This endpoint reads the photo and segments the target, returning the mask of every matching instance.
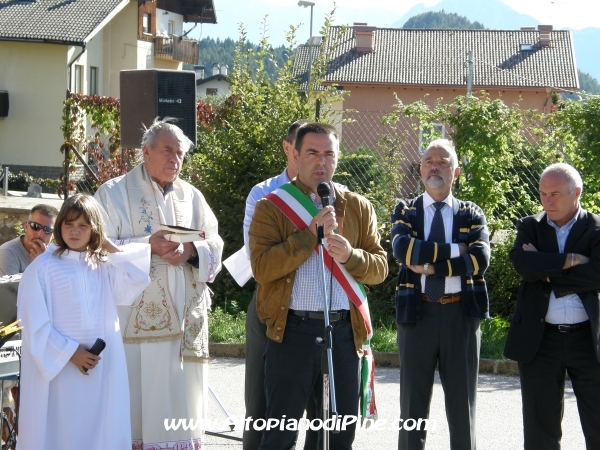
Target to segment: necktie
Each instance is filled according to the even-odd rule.
[[[444,202],[435,202],[434,206],[436,209],[432,222],[430,232],[428,237],[428,241],[442,243],[446,242],[444,224],[441,212],[442,208],[446,205]],[[445,286],[445,278],[441,277],[430,276],[426,278],[425,289],[425,293],[432,301],[436,302],[440,297],[444,296]]]

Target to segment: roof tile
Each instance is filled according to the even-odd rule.
[[[8,0],[0,0],[0,40],[40,40],[75,43],[83,42],[96,27],[119,5],[127,0],[40,0],[30,1]]]
[[[339,44],[333,47],[330,66],[324,81],[340,84],[355,83],[379,83],[403,85],[466,86],[467,66],[467,54],[470,49],[473,53],[474,67],[474,87],[518,87],[527,88],[548,86],[576,90],[578,83],[571,31],[551,31],[551,46],[543,47],[538,44],[539,31],[503,30],[412,29],[375,29],[373,37],[374,52],[357,52],[352,28],[344,30],[339,27],[332,27],[333,36],[339,32]],[[305,78],[309,59],[309,46],[300,45],[297,52],[294,70],[297,75]],[[520,44],[534,44],[533,51],[524,53],[520,51]],[[315,53],[324,50],[320,47],[312,49]],[[325,43],[327,51],[332,48],[331,44]]]

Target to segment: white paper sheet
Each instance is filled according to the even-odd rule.
[[[237,283],[243,287],[248,281],[253,276],[249,258],[246,252],[245,245],[243,247],[224,261],[223,264]]]

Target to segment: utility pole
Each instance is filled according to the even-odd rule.
[[[468,69],[467,80],[467,102],[471,96],[472,97],[473,82],[474,72],[473,65],[473,61],[472,50],[468,51],[467,60]]]
[[[312,37],[313,15],[313,8],[316,3],[304,0],[298,0],[298,6],[306,8],[310,6],[310,34],[308,42],[309,48],[309,55],[308,74],[308,78],[307,87],[310,92],[310,86],[312,67]]]

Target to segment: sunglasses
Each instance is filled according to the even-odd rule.
[[[55,227],[51,226],[44,226],[36,222],[28,220],[27,222],[31,228],[35,231],[43,230],[45,234],[52,234]]]

